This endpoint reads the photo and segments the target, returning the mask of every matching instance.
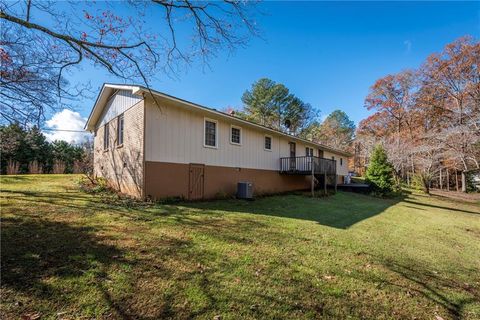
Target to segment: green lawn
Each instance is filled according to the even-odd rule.
[[[329,198],[312,199],[301,195],[289,195],[264,198],[249,202],[233,200],[126,208],[113,204],[103,198],[86,194],[71,188],[78,177],[61,175],[1,177],[1,298],[0,319],[11,319],[40,315],[44,319],[157,319],[165,318],[188,319],[308,319],[323,318],[346,319],[461,319],[480,319],[480,205],[446,201],[421,195],[410,195],[404,199],[383,200],[361,195],[341,192]]]

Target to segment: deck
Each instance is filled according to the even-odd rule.
[[[296,157],[284,157],[280,158],[280,174],[301,175],[336,175],[336,160],[329,159],[312,156],[300,156]]]

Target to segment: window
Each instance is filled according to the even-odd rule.
[[[343,158],[340,158],[340,164],[342,167],[343,163]]]
[[[241,128],[237,127],[231,126],[231,138],[230,142],[233,144],[237,144],[240,145],[241,143]]]
[[[216,148],[217,146],[217,121],[205,119],[204,134],[204,146],[208,147],[212,147]]]
[[[117,119],[117,144],[118,146],[123,145],[124,137],[124,116],[122,113]]]
[[[331,160],[335,160],[335,157],[334,156],[330,157],[333,159]]]
[[[308,156],[313,157],[313,148],[306,147],[306,156]]]
[[[272,150],[272,137],[268,136],[265,136],[264,141],[264,149],[270,151]]]
[[[324,153],[323,150],[319,149],[318,150],[318,156],[319,158],[323,158],[324,157]]]
[[[107,122],[104,127],[104,150],[107,150],[109,147],[109,125]]]

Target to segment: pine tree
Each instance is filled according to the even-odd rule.
[[[366,180],[373,188],[377,192],[381,194],[385,194],[392,191],[394,185],[393,172],[393,167],[389,161],[385,149],[381,145],[377,145],[374,149],[371,155],[370,160],[366,174]]]

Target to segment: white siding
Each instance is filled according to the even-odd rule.
[[[100,118],[100,121],[98,121],[96,128],[98,128],[102,126],[130,108],[139,102],[144,99],[142,97],[137,95],[133,95],[130,90],[119,90],[111,97],[110,97]]]
[[[170,102],[163,102],[160,108],[156,107],[152,103],[146,102],[146,114],[145,161],[180,163],[202,163],[207,165],[272,170],[279,170],[280,157],[289,157],[289,138],[257,128],[252,128],[235,121],[211,115],[201,111],[193,111],[178,104],[176,105]],[[218,143],[218,148],[212,148],[204,147],[204,118],[209,118],[218,121],[217,135]],[[241,145],[230,144],[230,129],[232,124],[242,128]],[[296,144],[296,156],[305,156],[307,144],[294,140]],[[264,150],[264,135],[272,136],[272,151]],[[318,148],[314,144],[308,145],[318,151]],[[346,169],[346,157],[344,163]]]
[[[333,156],[336,161],[337,176],[338,175],[347,175],[348,173],[348,158],[344,156],[332,153],[333,152],[324,151],[324,158],[331,159],[332,159]],[[344,159],[343,160],[343,164],[341,166],[340,162],[340,158]]]

